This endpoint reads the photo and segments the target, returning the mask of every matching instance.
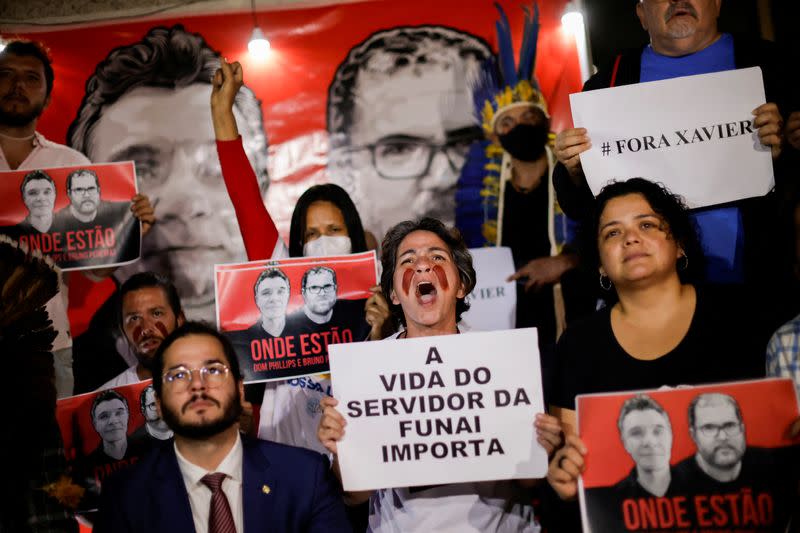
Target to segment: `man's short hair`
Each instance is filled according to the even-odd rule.
[[[70,147],[90,156],[90,138],[93,128],[102,116],[104,107],[111,105],[128,92],[139,87],[154,87],[172,89],[179,89],[195,84],[211,84],[212,77],[220,65],[220,54],[209,46],[200,34],[187,32],[181,23],[168,28],[162,26],[151,28],[141,41],[114,49],[97,67],[94,74],[86,81],[85,94],[77,113],[67,132],[67,141]],[[249,135],[242,135],[245,148],[255,157],[254,169],[261,185],[262,194],[266,189],[268,184],[266,161],[267,140],[264,131],[260,102],[248,87],[242,86],[236,96],[234,105],[241,113]]]
[[[95,413],[98,406],[102,403],[115,400],[122,401],[127,412],[129,409],[127,399],[116,391],[112,389],[108,389],[99,393],[94,399],[91,406],[91,417],[94,422],[95,418]]]
[[[333,268],[322,266],[309,268],[303,275],[301,281],[301,290],[305,291],[307,282],[307,278],[312,274],[330,273],[332,277],[332,282],[334,286],[338,286],[336,274]]]
[[[225,358],[231,374],[237,384],[242,380],[239,363],[233,346],[230,340],[214,328],[202,322],[188,321],[176,329],[164,339],[154,355],[153,368],[153,386],[157,396],[161,397],[163,388],[164,356],[173,343],[179,339],[192,335],[202,335],[209,336],[217,340],[221,344]]]
[[[146,397],[148,391],[154,391],[154,388],[152,384],[147,385],[141,392],[139,396],[139,401],[140,411],[144,416],[147,408],[147,404]]]
[[[465,300],[474,288],[476,283],[476,276],[471,255],[459,231],[455,228],[448,229],[441,221],[427,216],[416,221],[407,221],[401,222],[389,229],[381,245],[382,255],[381,254],[382,273],[380,282],[383,293],[389,302],[390,308],[396,318],[401,324],[405,325],[405,319],[401,306],[391,302],[391,295],[393,288],[393,278],[396,268],[396,260],[399,247],[404,238],[414,231],[427,231],[435,234],[445,243],[449,250],[465,289],[464,296],[456,300],[456,321],[460,320],[462,314],[468,310],[471,305]]]
[[[441,55],[443,51],[453,54],[453,58],[464,60],[470,58],[475,61],[475,68],[471,71],[467,71],[467,83],[471,83],[479,74],[481,62],[492,56],[491,47],[481,38],[446,26],[424,25],[415,27],[403,26],[375,32],[351,49],[344,61],[340,64],[329,87],[326,120],[327,127],[333,148],[344,146],[349,143],[349,133],[352,126],[356,99],[356,89],[360,72],[366,70],[379,71],[389,76],[399,69],[415,63],[422,64],[429,62],[433,56]],[[372,62],[374,57],[388,56],[388,61]]]
[[[276,267],[268,267],[260,274],[255,283],[253,288],[254,292],[254,298],[257,298],[258,292],[258,288],[262,281],[266,279],[273,278],[279,278],[285,281],[287,287],[291,292],[291,286],[290,281],[287,275],[280,269]]]
[[[131,292],[147,288],[160,288],[165,294],[169,304],[176,318],[180,316],[182,312],[182,308],[180,298],[177,290],[173,283],[166,276],[153,272],[148,271],[134,274],[123,283],[119,291],[118,323],[122,328],[123,324],[122,307],[125,295]]]
[[[626,400],[621,407],[618,419],[618,427],[620,435],[623,436],[623,423],[628,414],[634,411],[654,410],[662,415],[666,419],[667,423],[671,427],[670,419],[664,408],[649,396],[644,394],[640,394]]]
[[[66,183],[66,187],[69,192],[72,188],[72,182],[74,177],[86,175],[90,176],[94,179],[96,187],[100,189],[99,177],[93,170],[89,169],[78,169],[69,173]]]
[[[6,43],[6,46],[0,54],[0,62],[7,56],[10,55],[21,57],[34,57],[40,61],[43,66],[46,84],[46,96],[49,97],[53,88],[54,76],[54,72],[52,66],[52,61],[47,47],[41,42],[24,39],[17,39]]]
[[[40,180],[44,180],[49,182],[53,187],[54,191],[56,191],[56,186],[54,180],[45,172],[41,170],[35,170],[25,175],[21,183],[20,188],[20,193],[24,198],[24,190],[27,184],[31,181]]]
[[[709,404],[717,403],[720,401],[724,401],[733,406],[736,416],[740,424],[743,423],[743,418],[740,407],[735,399],[729,395],[721,393],[706,393],[696,396],[692,401],[688,409],[688,420],[690,428],[695,428],[696,416],[696,407],[703,407]]]

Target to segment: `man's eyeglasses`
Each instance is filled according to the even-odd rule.
[[[369,150],[371,155],[373,165],[379,175],[385,179],[395,180],[420,178],[428,173],[434,157],[437,153],[442,152],[446,155],[450,166],[454,172],[458,172],[464,164],[471,144],[475,141],[483,139],[483,134],[481,129],[477,127],[469,127],[449,134],[445,143],[435,143],[425,138],[403,135],[393,135],[382,138],[372,144],[346,149],[350,151]]]
[[[715,438],[719,436],[720,431],[723,431],[727,437],[734,437],[740,435],[742,431],[742,425],[738,422],[729,422],[720,425],[714,424],[705,424],[699,427],[699,430],[704,437],[711,438]]]
[[[69,189],[72,193],[83,196],[84,195],[92,195],[98,193],[98,188],[95,186],[88,187],[76,187]]]
[[[189,388],[193,380],[194,373],[198,372],[202,383],[209,389],[220,387],[225,381],[229,373],[229,367],[222,363],[218,362],[208,364],[196,369],[191,369],[183,365],[170,369],[162,375],[164,385],[169,387],[177,392],[183,392]]]
[[[335,291],[337,285],[331,284],[326,284],[321,286],[319,285],[307,285],[305,289],[308,292],[315,295],[319,295],[323,293],[329,294]]]

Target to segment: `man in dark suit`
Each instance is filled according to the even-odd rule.
[[[94,528],[98,532],[184,532],[211,533],[255,531],[350,531],[340,493],[324,456],[308,450],[240,436],[238,422],[243,396],[243,385],[237,360],[230,342],[215,330],[202,324],[189,322],[180,327],[162,342],[155,357],[154,384],[159,412],[175,434],[174,441],[166,441],[132,468],[112,478],[104,485],[99,516]]]

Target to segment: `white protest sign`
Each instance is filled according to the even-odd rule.
[[[574,125],[587,129],[593,146],[579,157],[591,191],[596,195],[608,181],[640,177],[663,183],[674,193],[682,195],[690,207],[694,208],[765,195],[774,187],[774,177],[770,149],[760,144],[751,112],[766,101],[760,67],[749,68],[610,88],[571,94],[570,99]]]
[[[507,247],[484,247],[470,249],[476,274],[476,286],[467,298],[471,309],[462,315],[462,320],[474,329],[482,331],[490,331],[514,329],[516,320],[516,283],[505,281],[515,270],[511,250]]]
[[[477,332],[454,335],[334,345],[328,347],[334,395],[339,401],[338,409],[347,421],[345,436],[337,445],[344,489],[348,491],[504,479],[545,477],[547,469],[547,453],[536,441],[534,416],[544,410],[537,336],[535,328],[495,332]]]

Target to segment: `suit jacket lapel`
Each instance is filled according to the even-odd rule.
[[[154,487],[150,495],[152,508],[159,510],[158,529],[167,533],[186,532],[194,532],[195,528],[187,492],[175,453],[172,440],[171,439],[158,449],[159,458],[154,462]]]
[[[261,532],[271,530],[269,525],[273,516],[273,511],[275,496],[273,492],[277,487],[274,479],[270,474],[269,461],[258,444],[257,440],[242,436],[243,452],[242,494],[243,498],[244,527],[245,533]]]

